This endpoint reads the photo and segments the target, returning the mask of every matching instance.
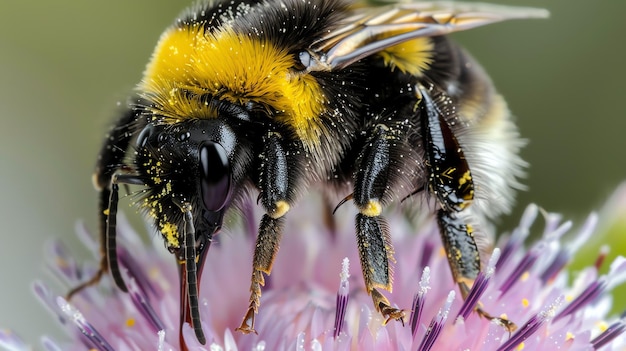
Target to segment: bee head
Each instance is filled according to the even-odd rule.
[[[191,119],[173,124],[148,123],[138,135],[136,143],[136,168],[145,185],[145,195],[142,206],[157,221],[157,225],[167,238],[169,231],[177,232],[181,227],[183,218],[181,210],[183,206],[192,206],[195,225],[199,231],[214,233],[221,227],[223,215],[231,204],[237,183],[237,178],[234,172],[242,167],[242,161],[247,157],[240,157],[242,146],[234,130],[221,119]],[[173,233],[168,240],[168,247],[175,248],[180,245],[175,238],[179,236]]]

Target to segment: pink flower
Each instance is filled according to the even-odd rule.
[[[619,257],[612,263],[608,275],[598,275],[604,253],[600,254],[596,264],[581,271],[571,285],[569,274],[564,268],[572,256],[594,233],[597,217],[593,214],[567,243],[560,238],[570,230],[571,222],[561,222],[558,215],[542,213],[534,204],[528,207],[517,228],[510,235],[502,237],[466,302],[462,300],[452,279],[434,220],[426,220],[415,229],[400,213],[389,217],[396,257],[394,289],[388,296],[393,303],[410,311],[406,326],[394,321],[383,326],[384,319],[373,308],[371,299],[365,292],[350,215],[340,220],[336,232],[322,225],[318,215],[300,215],[315,212],[312,205],[291,211],[272,275],[267,279],[256,324],[258,335],[235,332],[248,306],[249,280],[257,217],[249,214],[245,223],[224,225],[231,228],[219,234],[210,249],[200,288],[201,317],[207,344],[200,346],[190,326],[185,326],[183,333],[190,350],[534,350],[622,350],[626,345],[626,317],[606,318],[611,305],[610,289],[626,280],[626,259]],[[126,271],[130,294],[122,293],[106,278],[96,287],[85,289],[69,303],[41,282],[34,283],[34,292],[67,330],[69,340],[59,342],[43,338],[45,350],[179,350],[179,292],[177,268],[173,258],[157,239],[155,247],[146,246],[122,219],[118,228],[120,261]],[[49,255],[52,266],[67,286],[75,285],[95,272],[93,264],[83,268],[76,263],[60,243],[53,243]],[[504,315],[518,325],[518,330],[511,334],[495,321],[490,322],[473,312],[473,304],[478,300],[491,315]],[[523,245],[540,213],[545,221],[542,238],[527,249]],[[0,347],[22,350],[23,344],[13,333],[0,333]],[[98,244],[82,226],[78,231],[81,239],[96,253]]]

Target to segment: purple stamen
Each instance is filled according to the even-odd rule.
[[[531,267],[535,264],[541,253],[545,247],[545,245],[538,245],[538,246],[528,251],[513,271],[507,277],[503,284],[501,284],[500,289],[503,295],[518,281],[525,272],[529,271]]]
[[[557,320],[574,313],[584,307],[596,301],[599,296],[606,291],[612,289],[613,287],[622,283],[626,280],[626,259],[622,257],[617,257],[611,265],[609,273],[601,277],[594,281],[575,299],[556,316],[555,320]]]
[[[596,300],[598,296],[604,292],[607,286],[605,277],[602,277],[597,280],[593,282],[575,299],[569,304],[555,317],[555,321],[556,321],[568,315],[572,314]]]
[[[541,280],[544,284],[551,281],[558,275],[571,259],[571,252],[565,249],[560,249],[551,263],[547,267],[543,272],[540,277]]]
[[[550,231],[548,231],[544,233],[544,237],[550,241],[556,241],[560,240],[563,235],[564,235],[572,228],[573,224],[571,221],[566,221],[559,226]],[[548,225],[546,225],[547,229]]]
[[[574,253],[578,251],[581,247],[587,243],[597,224],[598,220],[598,216],[592,213],[587,219],[582,227],[579,231],[575,239],[567,248],[559,250],[551,263],[545,269],[541,276],[542,283],[546,283],[554,279],[558,274],[569,262]],[[569,228],[570,223],[568,222],[558,228],[561,231],[554,233],[548,235],[551,237],[557,239]]]
[[[59,318],[59,322],[63,325],[76,327],[80,333],[82,342],[88,347],[96,350],[113,351],[114,349],[84,318],[80,312],[70,304],[62,297],[55,296],[48,290],[46,286],[39,282],[35,282],[33,286],[33,291],[42,303],[55,315]]]
[[[67,325],[67,320],[64,315],[60,313],[56,304],[54,301],[54,297],[43,283],[39,282],[35,282],[32,287],[33,291],[36,296],[45,307],[58,318],[60,324]]]
[[[119,253],[118,258],[121,266],[125,267],[128,274],[131,278],[131,280],[135,280],[137,286],[141,291],[145,298],[145,299],[149,301],[149,293],[158,298],[160,297],[157,289],[153,285],[144,273],[140,265],[124,247],[118,247],[118,251]]]
[[[571,222],[566,222],[559,226],[559,223],[561,219],[561,215],[555,213],[551,213],[541,209],[541,212],[544,218],[545,222],[543,236],[544,238],[557,236],[559,237],[566,231],[571,227]]]
[[[500,270],[508,261],[512,256],[515,253],[519,251],[530,232],[529,229],[536,219],[538,212],[538,206],[531,204],[526,208],[518,226],[513,232],[502,249],[500,258],[496,265],[496,269]]]
[[[144,293],[139,287],[135,279],[131,279],[129,282],[129,293],[132,301],[135,306],[144,318],[149,321],[155,332],[157,332],[161,330],[165,330],[165,326],[156,313],[150,304],[147,298]]]
[[[614,323],[602,333],[595,338],[589,342],[592,344],[593,348],[597,350],[606,345],[612,341],[626,330],[626,323],[624,320],[624,314],[622,314],[622,318]]]
[[[579,250],[582,246],[586,245],[593,234],[597,226],[598,220],[598,214],[592,213],[587,219],[579,231],[577,236],[575,240],[569,245],[570,249],[570,252],[575,252]]]
[[[429,351],[432,347],[436,341],[441,332],[446,321],[453,301],[455,296],[455,292],[450,290],[445,304],[439,311],[436,317],[432,320],[420,345],[418,348],[418,351]]]
[[[545,323],[555,316],[555,311],[562,302],[563,298],[559,297],[544,310],[530,318],[530,320],[525,324],[508,340],[498,348],[498,351],[510,351],[515,349],[519,344],[523,342],[531,336]]]
[[[56,274],[63,279],[66,283],[73,284],[77,283],[81,278],[75,261],[68,252],[65,246],[61,242],[55,241],[49,246],[49,254],[46,256],[51,258],[51,266]]]
[[[622,256],[619,256],[611,263],[609,271],[606,276],[607,276],[607,290],[612,290],[615,286],[623,284],[626,280],[626,258]]]
[[[349,283],[348,279],[350,275],[349,274],[349,260],[347,257],[342,260],[342,268],[340,276],[340,284],[337,295],[336,302],[336,312],[334,326],[333,336],[336,338],[341,334],[344,329],[345,323],[345,318],[346,310],[349,298]]]
[[[81,313],[64,299],[61,297],[57,297],[56,300],[57,305],[60,311],[68,317],[83,335],[85,343],[89,346],[98,349],[96,350],[113,351],[115,350],[95,328],[85,320]]]
[[[430,269],[427,265],[423,270],[423,272],[419,284],[419,289],[413,298],[412,309],[410,320],[410,324],[413,338],[415,337],[422,314],[424,305],[425,297],[426,294],[430,288]]]
[[[539,212],[539,206],[532,204],[527,206],[518,225],[513,231],[513,232],[502,249],[502,254],[500,255],[500,259],[496,265],[496,269],[499,269],[512,257],[513,253],[518,251],[530,233],[530,227],[535,221]]]
[[[460,318],[460,317],[466,320],[474,309],[478,301],[485,291],[491,278],[495,272],[495,266],[499,259],[500,255],[500,251],[497,247],[493,252],[488,264],[485,270],[480,272],[473,285],[469,293],[457,315],[456,319]]]
[[[503,284],[501,284],[500,289],[502,293],[501,297],[509,291],[512,286],[516,283],[523,274],[530,271],[530,268],[534,266],[539,258],[545,257],[547,252],[549,254],[551,250],[551,244],[557,242],[559,238],[571,228],[571,222],[566,222],[559,226],[558,225],[558,216],[553,214],[545,213],[546,228],[544,231],[543,239],[536,244],[529,250],[511,273],[507,277]],[[497,268],[501,266],[500,261],[496,267]],[[547,228],[553,228],[550,230]]]

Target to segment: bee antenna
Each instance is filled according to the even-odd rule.
[[[348,195],[338,203],[332,212],[333,216],[338,209],[338,208],[344,204],[348,201],[353,199],[353,193],[352,193]]]
[[[195,234],[195,228],[193,222],[193,217],[191,204],[187,203],[183,203],[181,209],[184,214],[185,227],[184,238],[184,255],[186,275],[184,283],[186,287],[189,311],[191,318],[191,325],[199,342],[204,345],[206,341],[202,328],[199,313],[198,290],[197,270],[196,259]]]

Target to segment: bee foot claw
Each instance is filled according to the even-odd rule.
[[[248,334],[253,333],[258,335],[257,331],[254,329],[255,319],[255,314],[254,308],[249,308],[240,326],[234,330],[236,331],[243,332],[241,333]]]
[[[402,310],[394,308],[389,308],[389,309],[383,312],[383,316],[387,317],[386,319],[383,323],[383,325],[385,325],[391,321],[394,320],[401,322],[403,326],[405,325],[404,321],[406,317],[406,314],[404,310]]]

